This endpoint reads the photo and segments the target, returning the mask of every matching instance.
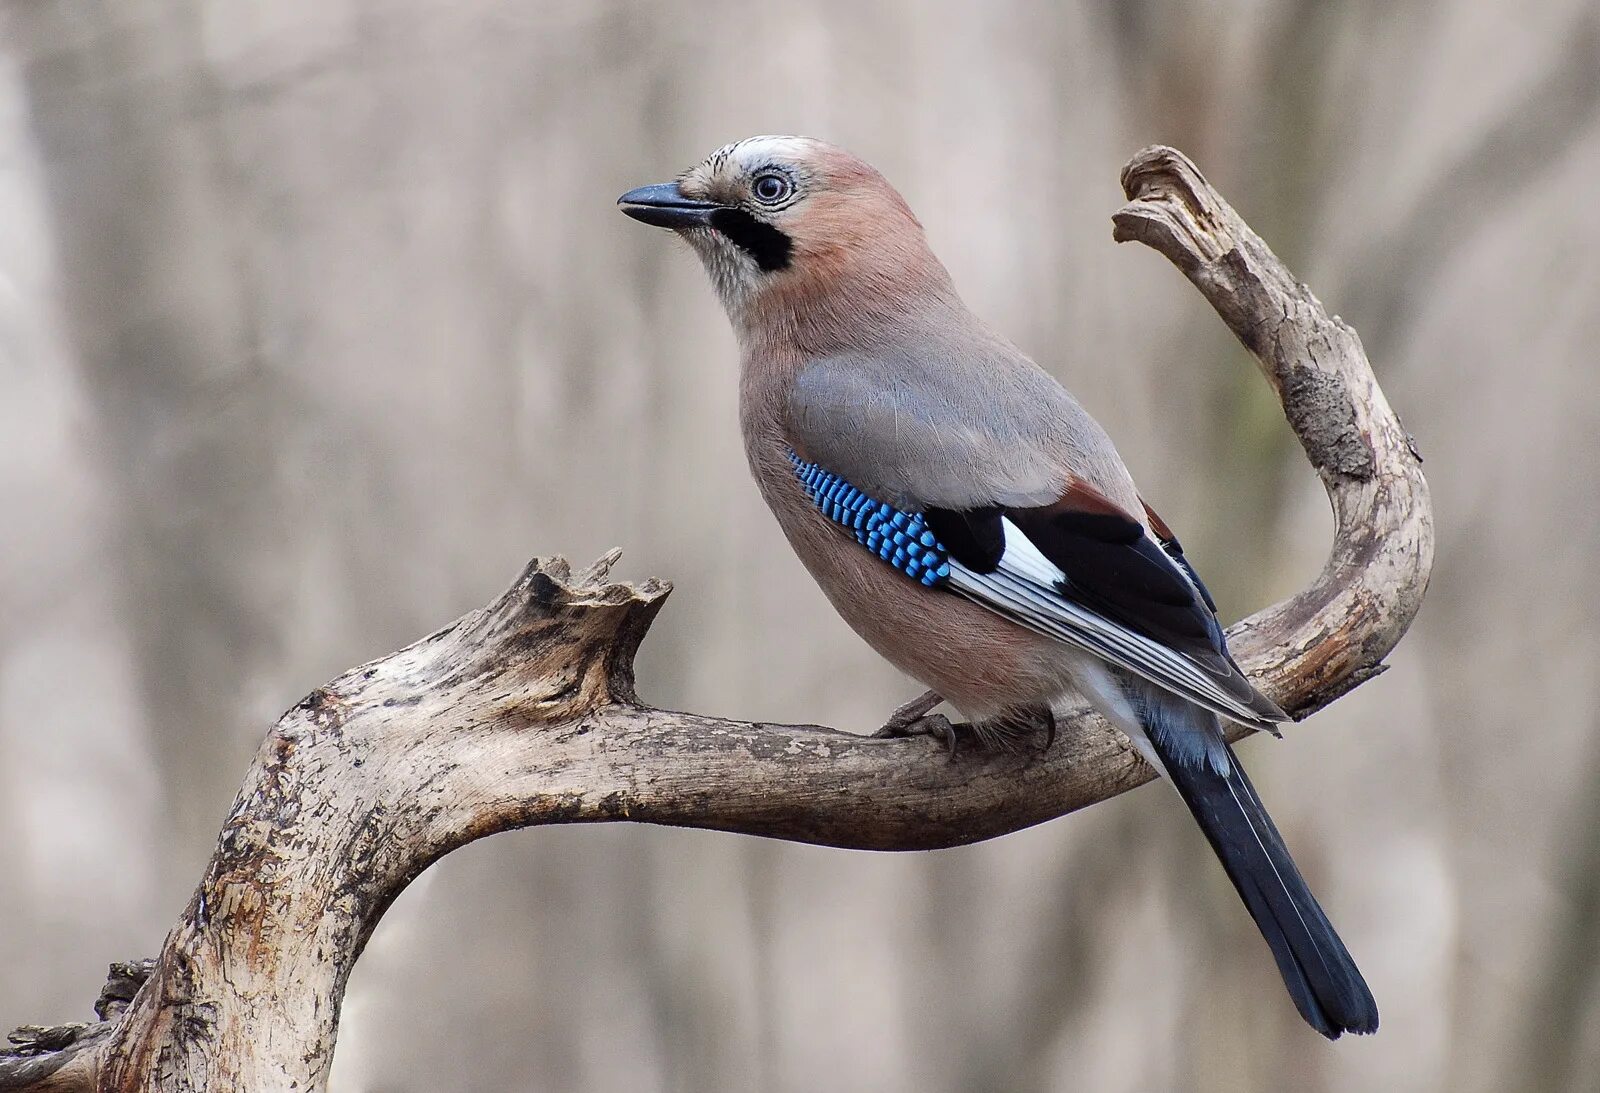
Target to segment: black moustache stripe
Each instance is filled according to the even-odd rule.
[[[769,272],[788,268],[792,253],[792,241],[784,232],[757,219],[742,209],[724,208],[711,213],[710,226],[750,255],[762,270]]]

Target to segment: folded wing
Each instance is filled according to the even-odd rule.
[[[1158,541],[1144,526],[1086,485],[1074,482],[1055,504],[1036,508],[989,506],[960,510],[930,509],[923,515],[929,528],[950,553],[950,588],[1033,630],[1095,654],[1227,718],[1268,731],[1287,716],[1248,682],[1231,658],[1211,600],[1174,538]]]

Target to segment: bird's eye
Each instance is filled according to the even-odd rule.
[[[752,185],[752,191],[757,200],[765,204],[775,204],[787,198],[793,191],[793,184],[786,176],[776,173],[766,173],[755,178]]]

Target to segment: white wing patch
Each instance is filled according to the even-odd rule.
[[[997,570],[982,575],[952,559],[950,563],[950,588],[1034,631],[1103,658],[1217,714],[1253,728],[1271,730],[1274,724],[1227,692],[1208,672],[1178,651],[1127,628],[1060,595],[1056,585],[1068,578],[1008,519],[1002,519],[1005,547]]]

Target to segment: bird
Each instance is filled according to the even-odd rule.
[[[1248,681],[1229,651],[1214,601],[1171,530],[1146,503],[1107,433],[1056,379],[967,308],[909,205],[879,171],[847,151],[814,137],[766,135],[728,143],[669,182],[633,188],[617,200],[629,218],[675,232],[701,259],[740,347],[739,416],[747,460],[760,493],[799,559],[843,620],[882,657],[929,689],[893,712],[878,735],[939,734],[954,748],[959,728],[931,710],[946,702],[965,718],[963,732],[988,746],[1043,732],[1047,749],[1055,735],[1055,711],[1078,696],[1088,700],[1176,790],[1200,826],[1272,953],[1294,1005],[1307,1023],[1329,1039],[1378,1029],[1378,1007],[1355,962],[1306,883],[1223,732],[1223,719],[1273,734],[1288,715]]]

